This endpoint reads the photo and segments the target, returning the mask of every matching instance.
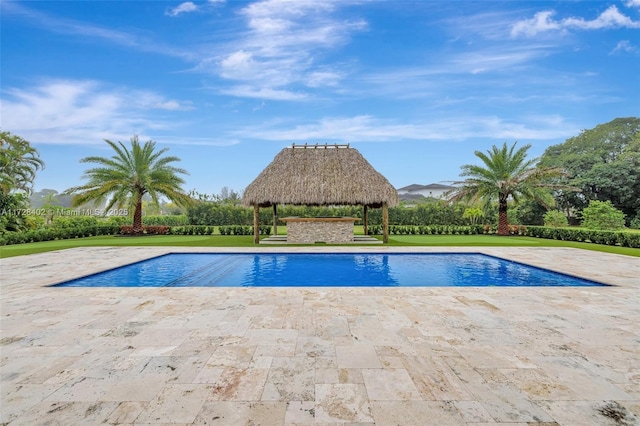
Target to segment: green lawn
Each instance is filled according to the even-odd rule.
[[[574,242],[519,236],[509,237],[493,235],[409,235],[395,236],[390,236],[390,245],[401,246],[506,246],[545,247],[570,247],[640,257],[640,249],[616,246],[612,246],[579,242]]]
[[[13,245],[0,247],[0,258],[31,254],[76,247],[99,246],[176,246],[199,247],[252,247],[258,250],[271,246],[259,246],[253,244],[253,236],[215,236],[153,236],[137,237],[103,236]],[[541,247],[571,247],[626,255],[640,257],[640,249],[575,242],[569,242],[518,236],[514,237],[505,237],[493,235],[391,235],[389,246],[510,246]]]

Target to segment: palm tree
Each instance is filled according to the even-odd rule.
[[[467,177],[462,181],[454,182],[454,185],[461,185],[453,193],[451,200],[470,200],[475,201],[482,199],[489,201],[497,199],[498,203],[498,235],[508,235],[509,231],[507,215],[509,198],[517,203],[523,198],[533,199],[540,202],[546,206],[553,205],[553,198],[549,189],[568,189],[567,187],[551,183],[549,179],[564,175],[563,170],[556,167],[540,168],[534,167],[538,159],[526,159],[528,149],[532,146],[528,144],[516,150],[517,141],[509,148],[505,142],[501,148],[494,146],[486,154],[475,150],[475,155],[481,159],[485,167],[467,164],[462,166],[461,177]]]
[[[37,170],[44,168],[44,162],[39,158],[39,154],[37,150],[31,146],[29,142],[19,136],[4,131],[0,133],[0,189],[4,195],[8,195],[10,191],[15,190],[23,191],[30,194]]]
[[[90,180],[87,184],[68,189],[66,193],[74,193],[73,204],[79,205],[92,201],[102,203],[107,200],[106,210],[118,206],[130,205],[133,209],[133,233],[143,233],[142,218],[142,199],[145,194],[149,194],[154,202],[158,203],[161,194],[180,206],[188,206],[191,202],[191,198],[180,189],[184,181],[178,174],[188,174],[185,170],[171,166],[170,163],[180,161],[179,157],[171,156],[161,157],[169,148],[165,148],[155,151],[155,141],[149,140],[142,145],[138,140],[138,136],[132,136],[131,141],[131,151],[121,142],[115,143],[109,140],[104,140],[115,150],[115,155],[110,158],[94,156],[84,158],[80,161],[84,163],[95,163],[99,166],[85,171],[83,178]]]

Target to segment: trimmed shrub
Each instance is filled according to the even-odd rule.
[[[99,224],[98,219],[93,216],[53,216],[52,227],[55,228],[83,228],[89,226],[94,226]]]
[[[549,227],[568,227],[568,220],[566,216],[563,212],[556,210],[551,210],[546,212],[544,216],[544,226]]]
[[[107,221],[110,225],[111,224],[119,226],[128,224],[132,222],[132,218],[125,216],[110,216]]]
[[[169,228],[168,226],[143,226],[142,234],[147,235],[164,235],[168,234]],[[121,235],[136,235],[133,226],[129,225],[119,227]]]
[[[47,228],[38,230],[34,230],[26,232],[9,232],[5,233],[0,236],[0,245],[9,245],[34,242],[58,240],[103,235],[114,235],[118,233],[119,227],[112,225],[96,225],[91,226],[68,228]]]
[[[479,225],[465,226],[466,225],[450,226],[437,225],[431,226],[409,226],[389,225],[389,235],[463,235],[482,234],[484,229],[483,225]],[[381,235],[383,230],[381,225],[368,225],[368,235]],[[520,227],[517,229],[524,228],[525,227]]]
[[[636,248],[640,248],[640,233],[620,232],[618,238],[622,246],[627,247]]]
[[[189,225],[189,218],[185,215],[150,215],[143,217],[143,223],[147,226],[184,226]]]
[[[172,235],[215,235],[216,226],[194,225],[189,225],[187,226],[177,226],[169,228],[168,233]],[[218,231],[220,235],[253,235],[253,226],[243,225],[230,225],[228,226],[219,226]],[[259,235],[269,235],[271,232],[271,226],[265,226],[259,226]]]
[[[369,225],[367,229],[367,235],[381,235],[382,233],[382,226],[376,225]]]
[[[569,241],[585,242],[597,244],[610,245],[617,245],[634,248],[640,248],[640,233],[593,230],[580,229],[576,228],[556,228],[533,226],[526,227],[525,235],[533,237]]]
[[[526,227],[522,225],[509,225],[509,234],[512,235],[526,235]]]
[[[625,226],[625,214],[621,211],[615,208],[610,201],[601,202],[603,201],[592,200],[587,207],[583,209],[582,214],[583,221],[582,224],[585,228],[600,230],[614,230],[623,229]]]

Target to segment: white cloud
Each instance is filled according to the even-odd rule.
[[[238,139],[227,138],[203,137],[179,137],[159,134],[152,139],[160,141],[164,144],[183,145],[210,146],[232,146],[241,143]]]
[[[613,54],[618,52],[635,53],[640,52],[640,48],[634,45],[629,41],[627,40],[623,40],[618,42],[616,46],[609,54]]]
[[[336,86],[344,74],[338,70],[327,71],[326,67],[320,68],[316,62],[319,53],[346,43],[352,33],[366,28],[366,23],[361,20],[352,21],[334,17],[336,6],[345,2],[301,0],[265,0],[249,4],[238,13],[246,19],[247,31],[241,33],[238,39],[227,46],[226,53],[216,58],[208,58],[200,62],[199,69],[212,69],[224,79],[236,81],[239,87],[229,89],[225,93],[240,96],[254,97],[261,93],[268,95],[270,99],[290,100],[304,97],[291,91],[288,86],[304,84],[309,87]]]
[[[554,20],[555,11],[544,11],[536,13],[533,18],[517,22],[512,26],[511,33],[511,37],[526,36],[531,37],[543,32],[554,31],[560,31],[572,29],[589,30],[593,30],[615,28],[640,28],[640,21],[635,21],[621,13],[616,6],[611,6],[593,20],[587,20],[581,17],[572,17],[559,20]]]
[[[226,89],[222,89],[221,93],[228,95],[239,97],[253,98],[267,100],[290,101],[296,101],[305,100],[308,96],[307,94],[280,89],[276,89],[264,87],[263,88],[245,85],[237,85]]]
[[[181,110],[192,109],[191,104],[165,98],[153,92],[133,90],[126,88],[112,88],[95,81],[83,80],[57,80],[43,83],[34,87],[23,89],[6,88],[3,92],[3,96],[0,100],[0,109],[3,113],[0,126],[24,137],[34,143],[79,143],[83,144],[100,143],[104,139],[126,139],[135,133],[142,135],[147,132],[160,130],[169,127],[167,123],[151,118],[151,110]]]
[[[198,10],[198,6],[192,2],[188,1],[182,3],[176,7],[168,11],[167,12],[166,14],[173,17],[180,15],[178,14],[193,12],[197,10]]]
[[[194,109],[191,102],[181,102],[171,99],[168,100],[160,95],[153,92],[143,91],[131,91],[129,102],[133,105],[142,110],[150,110],[157,109],[171,111],[186,111]]]
[[[118,44],[131,46],[136,44],[135,37],[131,34],[127,33],[74,20],[54,17],[26,7],[18,2],[8,1],[10,2],[2,2],[2,13],[6,15],[11,14],[19,15],[24,17],[34,24],[48,29],[53,32],[60,34],[76,35],[107,40]]]
[[[344,77],[343,73],[330,71],[315,71],[310,73],[307,77],[306,85],[314,88],[328,86],[337,86],[338,84]]]
[[[625,3],[626,6],[630,8],[635,7],[639,7],[640,9],[640,0],[627,0]]]
[[[619,12],[616,6],[611,6],[595,19],[590,21],[582,18],[568,18],[563,21],[563,25],[570,28],[575,28],[589,30],[608,28],[640,28],[640,22],[637,22]]]
[[[134,33],[115,30],[111,28],[104,27],[75,20],[55,17],[26,7],[18,2],[6,1],[0,3],[3,15],[12,14],[23,16],[33,25],[57,34],[62,34],[70,36],[79,36],[84,39],[99,40],[147,52],[152,52],[170,56],[178,57],[189,60],[193,60],[193,54],[181,48],[173,47]]]
[[[255,63],[252,58],[252,54],[243,50],[239,50],[230,54],[221,61],[222,76],[225,78],[234,79],[250,79],[253,75]]]
[[[390,142],[402,140],[438,141],[461,140],[471,138],[482,138],[516,140],[550,140],[567,137],[580,130],[575,126],[569,125],[559,116],[544,116],[526,117],[520,122],[510,122],[495,116],[461,116],[454,118],[444,118],[415,123],[399,122],[391,120],[382,120],[369,115],[360,115],[352,117],[328,117],[313,123],[295,125],[288,128],[281,124],[276,128],[272,125],[245,128],[232,133],[238,136],[265,140],[284,141],[300,141],[311,140],[357,142]]]
[[[497,46],[493,44],[458,53],[441,55],[427,63],[401,68],[388,68],[383,71],[373,70],[359,76],[358,80],[343,91],[354,96],[361,96],[369,98],[373,96],[388,97],[395,99],[411,99],[426,98],[430,104],[442,102],[445,97],[452,93],[464,93],[467,97],[481,92],[485,98],[487,87],[504,88],[509,91],[515,86],[519,85],[526,79],[535,79],[537,75],[529,73],[527,69],[539,58],[547,56],[555,47],[545,42],[529,42],[526,46],[507,44]],[[541,82],[546,86],[558,84],[552,79],[542,79]],[[470,78],[475,75],[479,78]]]
[[[532,36],[542,32],[561,29],[563,27],[556,21],[554,21],[550,18],[556,13],[553,11],[543,11],[535,14],[533,18],[521,21],[513,25],[511,32],[512,37],[516,37],[522,34],[526,36]]]

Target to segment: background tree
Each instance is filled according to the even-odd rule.
[[[43,189],[39,191],[32,192],[29,198],[30,203],[32,208],[36,209],[38,208],[50,206],[58,206],[67,208],[72,206],[72,196],[70,195],[60,193],[53,189]]]
[[[605,230],[615,230],[624,228],[625,224],[625,217],[624,213],[614,207],[610,201],[604,201],[592,200],[587,207],[583,209],[582,214],[583,219],[582,226],[590,229]]]
[[[18,193],[6,194],[2,191],[0,191],[0,234],[7,232],[19,232],[27,229],[28,228],[25,215],[20,212],[28,206],[28,201],[24,193]]]
[[[222,188],[218,198],[221,201],[228,204],[237,205],[241,204],[241,197],[239,193],[231,189],[226,186],[222,187]]]
[[[162,156],[169,148],[156,150],[154,141],[149,140],[143,144],[139,142],[138,137],[134,135],[131,139],[131,147],[130,151],[123,143],[104,140],[115,150],[115,155],[110,158],[94,156],[83,158],[80,162],[87,163],[95,163],[99,166],[85,171],[83,178],[90,180],[84,185],[70,188],[66,192],[75,194],[73,201],[75,205],[80,205],[90,201],[95,201],[99,203],[107,202],[106,209],[110,209],[115,206],[121,207],[128,206],[133,210],[133,233],[142,233],[142,201],[145,194],[149,194],[154,203],[158,203],[161,195],[179,205],[188,206],[191,202],[191,198],[182,191],[181,187],[185,181],[177,174],[189,174],[183,169],[174,167],[170,164],[181,160],[177,156]]]
[[[625,213],[629,221],[640,214],[640,118],[632,117],[628,118],[618,118],[589,130],[584,130],[577,136],[567,139],[564,143],[550,147],[541,155],[540,166],[561,167],[567,171],[568,177],[563,178],[559,182],[581,189],[579,193],[560,191],[556,194],[556,202],[568,214],[578,212],[587,206],[591,200],[608,201]]]
[[[558,210],[549,210],[544,216],[544,226],[551,227],[568,227],[568,220],[564,213]]]
[[[513,210],[510,206],[509,212],[514,211],[514,212],[519,223],[525,225],[536,225],[541,226],[544,222],[544,217],[548,210],[544,205],[535,200],[528,199],[530,200],[523,200],[517,205],[513,206]]]
[[[17,135],[13,135],[9,132],[2,131],[0,134],[0,188],[4,194],[8,194],[12,191],[23,191],[28,194],[31,193],[37,170],[44,168],[44,162],[40,159],[38,151],[31,146],[29,142]]]
[[[164,205],[165,213],[169,215],[181,215],[186,214],[186,209],[179,206],[171,202],[169,202]]]
[[[509,148],[505,142],[501,148],[494,146],[486,154],[476,150],[475,155],[483,161],[485,167],[468,164],[462,166],[461,177],[467,177],[462,181],[454,182],[458,187],[453,194],[452,200],[492,201],[497,200],[498,204],[498,235],[509,235],[508,218],[508,203],[510,199],[516,204],[522,199],[534,199],[546,205],[553,205],[553,198],[549,191],[558,187],[549,180],[563,174],[562,169],[555,167],[540,168],[535,166],[537,159],[527,159],[527,152],[531,145],[526,145],[516,150],[516,142]]]
[[[17,135],[13,135],[9,132],[1,131],[0,136],[0,234],[8,231],[15,232],[23,231],[29,228],[29,222],[22,211],[29,206],[28,196],[32,189],[37,171],[44,168],[44,162],[40,159],[38,151],[31,146],[29,142]]]
[[[477,207],[468,207],[470,208],[466,208],[462,216],[462,218],[468,220],[470,224],[474,224],[473,225],[477,224],[480,219],[484,216],[483,210]]]

